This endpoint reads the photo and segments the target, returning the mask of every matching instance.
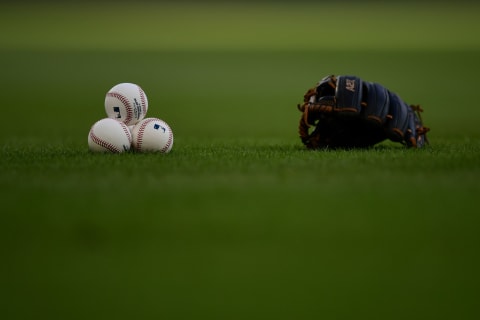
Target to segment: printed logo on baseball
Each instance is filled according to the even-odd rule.
[[[123,122],[128,126],[134,125],[145,117],[148,109],[148,100],[146,95],[142,88],[136,84],[130,83],[120,83],[111,88],[107,93],[105,99],[105,110],[108,117]]]
[[[145,118],[135,125],[132,130],[132,144],[134,149],[139,152],[156,152],[167,153],[171,151],[173,144],[173,133],[169,125],[163,120],[156,118]]]
[[[122,122],[109,118],[105,118],[96,122],[91,128],[88,137],[88,143],[89,149],[93,152],[102,152],[121,153],[130,150],[132,139],[131,133],[127,126]]]

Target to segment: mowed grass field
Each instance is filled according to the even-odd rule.
[[[0,130],[0,315],[5,319],[478,319],[479,255],[480,137],[478,97],[480,6],[473,4],[401,4],[284,2],[279,4],[113,3],[101,4],[0,4],[0,88],[2,119]],[[298,110],[305,91],[327,74],[352,74],[384,85],[410,103],[423,105],[425,124],[431,128],[429,147],[415,151],[387,141],[369,150],[306,151],[297,136]],[[138,83],[149,98],[148,117],[158,117],[170,124],[176,137],[170,154],[93,154],[88,151],[87,134],[93,123],[104,117],[104,93],[120,81]]]

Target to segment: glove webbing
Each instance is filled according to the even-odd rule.
[[[297,105],[297,108],[303,113],[300,119],[299,126],[299,134],[302,141],[307,148],[317,148],[319,144],[319,135],[312,135],[308,132],[311,125],[314,125],[315,120],[318,119],[318,115],[325,113],[330,113],[334,111],[334,106],[317,103],[312,103],[306,102],[301,105]],[[310,123],[309,118],[311,112],[313,116],[313,123]]]
[[[410,105],[410,107],[415,113],[420,121],[420,122],[422,125],[416,129],[417,136],[422,135],[424,136],[425,140],[426,143],[429,144],[429,141],[427,137],[426,133],[430,131],[430,129],[429,127],[425,127],[423,126],[423,121],[421,115],[421,114],[424,110],[419,106],[421,105]]]

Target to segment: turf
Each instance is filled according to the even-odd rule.
[[[129,17],[131,6],[36,6],[4,5],[0,11],[0,41],[1,92],[3,120],[0,130],[0,275],[0,309],[3,319],[103,319],[107,318],[222,319],[311,319],[315,318],[426,319],[477,319],[480,258],[478,252],[480,149],[479,109],[475,107],[480,43],[472,34],[479,29],[477,5],[438,5],[433,13],[428,5],[385,5],[369,7],[318,4],[314,11],[311,4],[253,5],[190,7],[179,4],[162,7],[149,3],[140,8],[148,19],[127,28],[112,23]],[[295,131],[299,114],[296,108],[305,90],[326,74],[354,74],[383,84],[409,102],[423,105],[425,123],[432,128],[429,147],[412,151],[387,141],[369,150],[334,150],[311,152],[302,147]],[[87,134],[91,125],[104,116],[103,96],[114,84],[127,81],[142,85],[150,101],[148,114],[168,121],[175,134],[174,148],[170,154],[93,154],[88,151]],[[364,43],[347,27],[337,29],[331,47],[318,40],[308,49],[317,11],[328,11],[350,16],[353,25],[362,21],[354,15],[361,9],[369,30],[381,30],[378,40],[367,36]],[[421,33],[404,21],[414,11],[411,22],[426,22]],[[135,44],[125,49],[120,34]],[[140,40],[131,35],[143,30],[149,30]],[[340,17],[326,15],[326,26]],[[252,26],[259,30],[256,38],[252,34]],[[381,14],[394,13],[389,21]],[[394,28],[397,23],[413,28]]]

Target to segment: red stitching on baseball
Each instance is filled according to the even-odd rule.
[[[90,131],[90,136],[93,142],[94,142],[100,146],[103,147],[113,153],[118,153],[122,151],[112,144],[108,142],[103,140],[97,136],[95,134],[93,131],[93,127]]]
[[[168,128],[169,132],[169,137],[167,142],[165,146],[163,147],[165,148],[162,148],[161,152],[166,152],[170,146],[172,142],[173,138],[173,133],[171,129],[168,125],[168,124],[164,122],[164,125]]]
[[[138,132],[137,138],[136,149],[139,150],[140,150],[143,142],[143,137],[145,129],[148,124],[153,121],[156,121],[156,119],[146,119],[141,125]]]
[[[118,122],[121,124],[123,130],[127,136],[128,139],[130,143],[132,142],[132,138],[131,133],[127,126],[122,122]]]
[[[147,111],[146,97],[144,91],[138,86],[137,86],[139,90],[140,96],[142,107],[143,114],[146,115]]]
[[[132,108],[128,99],[128,98],[119,93],[115,92],[109,92],[108,91],[107,96],[116,98],[117,99],[124,105],[127,113],[127,115],[124,121],[122,122],[128,123],[132,120],[133,116],[133,113]]]

